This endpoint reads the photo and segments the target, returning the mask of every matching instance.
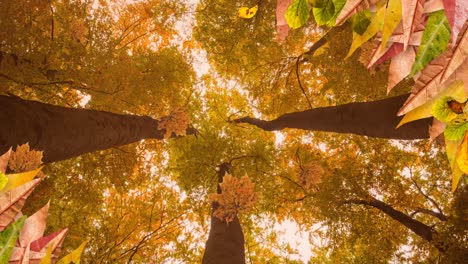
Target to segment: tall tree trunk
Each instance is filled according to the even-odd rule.
[[[211,219],[211,225],[207,243],[206,241],[205,251],[202,262],[204,264],[244,264],[245,262],[244,235],[237,216],[235,217],[233,221],[228,224],[224,221],[219,219],[212,214]],[[219,168],[218,175],[218,182],[221,183],[225,174],[228,172],[231,166],[229,163],[223,163],[217,167]],[[218,207],[218,203],[212,203],[212,212]],[[217,193],[220,194],[222,190],[218,184]]]
[[[343,203],[350,204],[348,203],[365,205],[373,207],[379,210],[384,213],[388,216],[405,226],[417,235],[425,240],[429,242],[436,247],[439,251],[444,252],[445,248],[438,243],[434,243],[433,238],[434,240],[435,231],[429,226],[395,209],[391,206],[379,200],[374,198],[363,200],[352,200],[346,201]]]
[[[144,139],[163,139],[165,131],[157,129],[158,121],[147,116],[123,115],[101,111],[63,107],[46,104],[40,102],[24,100],[17,97],[0,96],[0,153],[5,152],[10,147],[29,142],[31,148],[44,151],[44,162],[48,163],[67,159],[87,153],[128,144]],[[193,129],[188,129],[187,134],[194,134]]]
[[[395,128],[402,118],[395,115],[406,100],[408,94],[375,101],[352,103],[330,107],[315,108],[300,112],[294,112],[282,115],[276,119],[269,121],[249,117],[245,117],[234,120],[235,123],[246,123],[254,125],[264,130],[271,131],[281,130],[287,128],[295,128],[314,131],[320,131],[342,133],[348,133],[372,137],[382,138],[411,140],[416,139],[423,139],[429,137],[428,129],[432,123],[432,118],[427,118],[408,123],[397,129]]]

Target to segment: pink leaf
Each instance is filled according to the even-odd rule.
[[[336,25],[339,25],[346,21],[352,15],[357,12],[368,8],[377,2],[377,0],[347,0],[346,3],[340,13],[337,17],[336,21]]]
[[[2,155],[0,157],[0,172],[5,173],[6,171],[6,170],[10,156],[11,152],[12,149],[10,148],[9,150]]]
[[[402,15],[403,35],[403,39],[404,49],[406,50],[409,44],[412,34],[416,29],[417,25],[419,25],[421,21],[424,8],[424,0],[408,0],[402,2]]]
[[[26,219],[25,223],[19,237],[20,246],[25,247],[31,242],[36,240],[42,237],[46,228],[46,222],[48,213],[49,205],[49,201],[46,205],[34,214]]]
[[[382,63],[387,60],[397,55],[403,51],[403,45],[400,43],[393,43],[392,45],[381,52],[378,51],[381,50],[380,44],[376,49],[376,51],[369,64],[368,67],[369,68]]]
[[[441,0],[427,0],[424,5],[424,13],[431,13],[440,10],[444,9],[443,1]]]
[[[466,0],[443,0],[443,4],[447,18],[451,27],[451,42],[453,47],[456,42],[458,35],[462,29],[463,25],[465,24],[468,19],[468,4]]]
[[[287,9],[292,2],[294,0],[278,0],[277,3],[276,13],[277,27],[277,35],[279,42],[283,42],[286,38],[288,34],[289,30],[289,27],[285,18],[285,14]]]
[[[24,204],[27,198],[38,184],[42,180],[38,179],[29,182],[0,195],[0,231],[4,230],[8,224],[12,222],[20,211]]]
[[[433,118],[433,122],[429,130],[430,143],[432,143],[436,137],[437,137],[444,132],[446,125],[446,124],[440,121],[435,118]]]
[[[392,58],[389,69],[389,74],[387,90],[387,94],[394,88],[396,84],[397,84],[407,76],[408,76],[411,70],[412,65],[414,62],[416,53],[413,47],[411,45],[408,49]]]

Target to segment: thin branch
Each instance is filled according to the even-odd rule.
[[[413,177],[412,172],[410,167],[410,178],[413,183],[419,192],[429,201],[433,204],[441,215],[444,215],[442,210],[437,203],[437,202],[424,192]]]
[[[295,68],[298,84],[304,96],[305,97],[310,108],[313,108],[309,99],[303,86],[302,85],[301,80],[299,74],[299,63],[302,56],[301,54],[297,59],[296,62],[296,68]]]
[[[432,210],[427,209],[418,207],[418,208],[414,209],[416,210],[409,215],[414,218],[415,215],[419,213],[421,213],[429,215],[437,218],[442,221],[447,221],[448,219],[448,217],[442,213],[432,211]]]

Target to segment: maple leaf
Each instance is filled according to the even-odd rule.
[[[158,125],[158,130],[165,130],[164,138],[169,138],[173,133],[178,136],[182,136],[186,134],[187,128],[190,122],[190,118],[183,108],[178,108],[173,111],[167,116],[160,118]]]
[[[312,161],[304,165],[299,176],[299,180],[300,180],[305,189],[309,189],[313,186],[318,184],[321,180],[322,174],[323,176],[324,171],[322,167],[319,163],[315,161]]]
[[[223,178],[223,182],[220,184],[221,190],[221,194],[209,194],[209,201],[218,205],[212,214],[219,219],[225,221],[228,223],[234,220],[235,216],[241,211],[248,212],[254,207],[258,199],[257,195],[254,191],[255,184],[251,182],[248,176],[244,176],[239,179],[227,173]]]
[[[15,172],[22,172],[31,171],[36,169],[42,164],[43,152],[41,151],[30,150],[29,144],[27,143],[16,147],[16,151],[12,151],[8,164],[9,169]]]

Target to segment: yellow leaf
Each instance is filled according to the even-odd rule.
[[[41,260],[39,264],[51,264],[52,262],[52,255],[53,247],[51,244],[47,249],[46,254]]]
[[[345,59],[346,59],[352,55],[356,49],[373,37],[382,27],[384,20],[385,16],[385,12],[386,8],[382,7],[377,12],[371,19],[371,21],[365,32],[361,35],[355,32],[353,32],[353,41],[350,49]]]
[[[5,188],[2,189],[2,192],[6,192],[22,185],[33,180],[36,175],[41,171],[42,167],[39,168],[35,170],[14,174],[7,174],[8,182],[5,187]]]
[[[68,264],[72,262],[75,264],[80,264],[80,262],[81,256],[87,242],[86,241],[82,243],[81,244],[81,245],[69,254],[62,258],[56,263],[58,264]]]
[[[456,162],[454,162],[453,170],[452,187],[452,191],[453,193],[456,189],[458,184],[463,173],[468,174],[468,132],[466,132],[463,141],[458,148],[457,154],[456,157]]]
[[[455,162],[453,167],[452,168],[452,186],[451,190],[453,194],[454,193],[463,174],[463,173],[459,167],[458,166],[457,162]]]
[[[400,21],[402,17],[402,7],[401,0],[389,0],[388,5],[386,10],[384,22],[382,30],[382,39],[381,50],[385,49],[386,44],[388,40],[388,39]]]
[[[256,13],[258,9],[258,5],[255,5],[255,6],[251,8],[247,7],[240,7],[238,11],[237,15],[242,18],[252,18]]]
[[[453,83],[448,87],[444,90],[438,94],[438,96],[433,98],[425,103],[407,113],[406,114],[397,126],[397,128],[406,123],[416,120],[432,116],[432,105],[440,98],[444,96],[449,96],[460,102],[467,100],[467,95],[465,90],[463,81],[458,80]]]

